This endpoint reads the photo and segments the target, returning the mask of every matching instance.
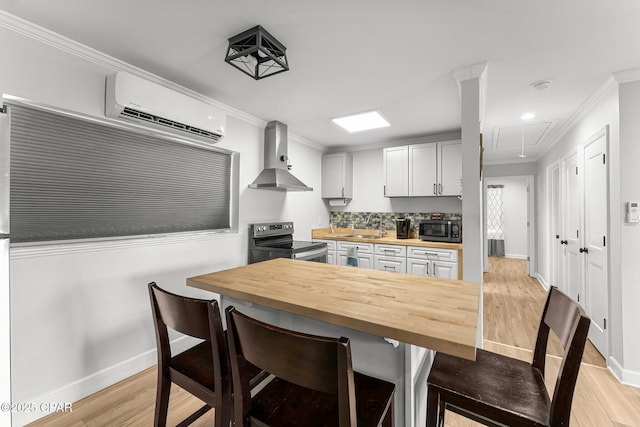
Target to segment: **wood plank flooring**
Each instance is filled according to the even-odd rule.
[[[526,261],[491,257],[489,272],[484,275],[484,327],[485,349],[530,361],[540,315],[546,294],[539,283],[525,274]],[[113,426],[152,426],[155,397],[155,367],[144,371],[73,404],[73,412],[54,414],[39,420],[29,426],[64,427]],[[590,343],[584,356],[573,401],[571,427],[623,427],[640,426],[640,389],[620,384],[606,368],[604,359]],[[176,386],[172,387],[168,425],[173,426],[201,406],[201,402]],[[548,386],[551,391],[560,362],[558,341],[549,343],[547,369]],[[474,427],[479,425],[447,411],[446,427]],[[192,424],[197,427],[214,426],[211,412]]]
[[[484,302],[483,308],[484,330],[483,339],[533,351],[541,314],[546,297],[546,292],[535,278],[529,277],[526,273],[526,260],[495,257],[489,257],[489,272],[484,274],[483,294]],[[598,366],[605,367],[607,363],[590,341],[588,341],[583,358],[583,362]],[[561,345],[555,336],[551,333],[547,352],[557,356],[562,356],[563,352]]]

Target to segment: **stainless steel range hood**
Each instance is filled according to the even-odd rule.
[[[307,186],[289,172],[288,159],[288,144],[287,125],[278,121],[270,121],[265,128],[264,153],[264,169],[249,187],[250,188],[266,189],[284,191],[311,191],[314,189]]]

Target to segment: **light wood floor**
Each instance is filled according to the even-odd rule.
[[[491,257],[489,272],[484,275],[484,347],[488,350],[530,361],[540,315],[546,294],[537,281],[525,275],[525,261]],[[35,422],[30,426],[63,427],[107,426],[152,426],[155,395],[155,368],[151,368],[73,404],[73,412],[64,414],[54,414]],[[609,427],[640,426],[640,389],[621,385],[606,368],[604,359],[590,343],[584,355],[573,401],[571,427]],[[201,406],[200,402],[176,386],[172,387],[168,425],[173,426]],[[551,391],[560,361],[559,343],[550,342],[546,377]],[[447,411],[446,427],[474,427],[479,425]],[[193,423],[195,427],[213,426],[213,419],[210,413]]]

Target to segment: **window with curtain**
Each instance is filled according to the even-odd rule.
[[[231,221],[232,152],[182,143],[148,133],[139,133],[130,129],[25,105],[7,103],[11,120],[10,138],[11,154],[10,215],[12,242],[36,242],[77,239],[117,237],[188,231],[229,229]]]
[[[487,185],[487,224],[488,256],[505,256],[504,235],[504,222],[503,199],[503,185]]]

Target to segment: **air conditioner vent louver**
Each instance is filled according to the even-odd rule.
[[[218,142],[222,137],[218,134],[181,123],[143,112],[127,107],[125,107],[121,115],[134,118],[179,130],[210,139],[215,142]]]

